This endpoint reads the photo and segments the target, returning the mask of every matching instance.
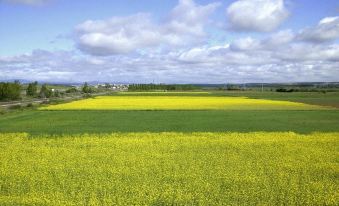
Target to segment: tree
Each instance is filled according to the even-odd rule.
[[[46,84],[45,84],[43,85],[42,85],[39,95],[39,97],[43,98],[47,98],[51,97],[53,93],[52,90],[48,89]]]
[[[20,99],[21,93],[21,85],[19,81],[15,81],[14,83],[0,83],[0,100],[16,100]]]
[[[29,96],[35,96],[37,95],[38,87],[38,82],[36,81],[34,82],[29,84],[26,91],[26,95]]]
[[[93,91],[93,89],[89,86],[87,82],[85,82],[83,88],[82,87],[82,92],[87,94],[88,93],[92,93]]]
[[[164,90],[168,91],[173,90],[185,91],[198,89],[198,87],[193,85],[183,85],[185,84],[179,85],[175,85],[157,84],[130,84],[128,88],[129,91],[145,91],[160,90]]]
[[[55,90],[53,96],[56,97],[61,97],[62,95],[61,91],[60,93],[59,90]]]
[[[69,93],[74,93],[78,92],[77,88],[73,87],[68,89],[64,92]]]
[[[108,83],[105,83],[105,87],[106,89],[110,89],[111,87],[112,86]]]

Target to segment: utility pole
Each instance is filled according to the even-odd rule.
[[[264,91],[264,84],[262,82],[262,89],[261,87],[263,93]]]

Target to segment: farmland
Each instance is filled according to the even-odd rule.
[[[18,111],[0,116],[0,205],[244,205],[253,204],[276,205],[336,205],[339,200],[338,191],[339,111],[335,106],[339,103],[336,94],[309,93],[283,94],[253,92],[249,93],[233,92],[175,92],[171,93],[151,92],[126,92],[41,107],[36,110]]]
[[[30,138],[25,134],[1,135],[1,195],[0,200],[2,204],[55,205],[160,205],[187,204],[214,205],[219,204],[236,205],[259,204],[278,205],[283,204],[294,205],[298,204],[307,205],[323,204],[334,205],[337,201],[338,180],[336,176],[338,171],[337,163],[338,133],[303,135],[292,133],[185,133],[118,133],[108,135],[83,135],[50,137],[44,136]]]
[[[26,132],[30,134],[70,134],[93,133],[132,132],[225,132],[229,131],[238,132],[265,131],[273,132],[276,131],[286,132],[291,131],[299,133],[326,132],[339,132],[339,111],[335,110],[305,111],[219,111],[214,110],[210,111],[106,111],[96,111],[31,111],[6,115],[0,118],[0,131],[8,133],[22,132]]]
[[[44,110],[312,110],[316,110],[327,109],[323,107],[294,102],[273,100],[251,99],[244,97],[194,97],[176,96],[172,97],[166,96],[103,96],[97,97],[69,103],[49,106],[41,109]]]

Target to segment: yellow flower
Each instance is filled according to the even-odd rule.
[[[228,97],[180,96],[100,96],[94,98],[86,99],[58,105],[53,105],[41,108],[41,110],[312,110],[327,109],[324,107],[295,102],[260,99],[252,99],[244,97]]]

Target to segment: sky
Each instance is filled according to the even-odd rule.
[[[19,79],[32,81],[81,83],[87,81],[134,83],[206,83],[297,82],[328,82],[339,81],[339,0],[226,0],[222,1],[206,0],[51,0],[0,0],[0,81]]]

